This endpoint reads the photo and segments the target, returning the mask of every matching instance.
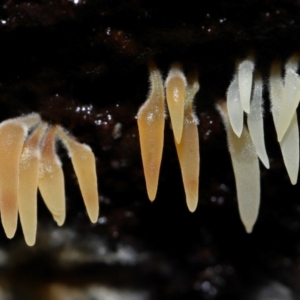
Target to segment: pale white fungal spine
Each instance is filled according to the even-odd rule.
[[[240,99],[240,96],[238,82],[236,75],[233,79],[229,86],[227,93],[227,109],[231,126],[233,130],[238,137],[240,137],[242,132],[244,120],[244,114]]]
[[[244,126],[240,138],[233,131],[230,122],[229,117],[225,103],[223,102],[217,105],[217,107],[222,117],[226,129],[228,141],[228,145],[231,157],[235,177],[239,210],[241,219],[247,232],[251,233],[257,218],[260,202],[260,178],[258,158],[253,143],[246,127]]]
[[[296,184],[298,176],[299,168],[299,131],[296,111],[294,111],[291,121],[283,137],[280,142],[279,142],[284,162],[286,168],[292,184]],[[283,97],[284,92],[285,84],[281,75],[282,70],[282,66],[280,62],[276,62],[272,64],[269,82],[269,89],[271,105],[271,110],[273,117],[275,128],[278,136],[280,126],[279,121],[279,117],[282,113]],[[288,61],[285,70],[290,69],[295,70],[294,58]]]
[[[261,76],[257,71],[254,78],[254,83],[251,103],[250,106],[250,111],[248,115],[247,122],[248,127],[250,135],[256,150],[258,156],[268,170],[270,166],[269,161],[266,151],[264,137],[263,113],[263,84]]]
[[[240,97],[241,105],[243,109],[244,112],[249,113],[250,111],[250,102],[252,86],[253,77],[254,65],[254,59],[251,55],[249,57],[241,62],[238,66],[237,74],[238,80],[238,85]]]

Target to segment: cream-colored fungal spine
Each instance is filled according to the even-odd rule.
[[[295,91],[298,86],[293,86],[289,80],[291,77],[286,75],[284,81],[281,74],[282,72],[282,63],[277,61],[272,64],[269,81],[269,91],[271,103],[271,110],[275,127],[278,137],[282,129],[282,123],[279,123],[280,116],[286,115],[286,107],[283,107],[284,103],[283,99],[285,98],[285,106],[289,102],[286,98],[288,94],[292,95],[296,92],[288,93],[287,86]],[[296,110],[294,106],[292,109],[293,116],[283,136],[279,142],[285,166],[292,184],[296,184],[297,183],[299,168],[299,130]],[[295,61],[295,55],[287,61],[285,68],[286,73],[289,70],[293,72],[297,70],[297,65]],[[292,81],[295,79],[294,75]]]
[[[184,108],[186,96],[186,91],[187,83],[186,78],[179,64],[174,64],[171,68],[169,72],[165,82],[167,103],[171,120],[172,126],[173,131],[176,142],[179,143],[181,139],[183,129],[184,117]]]
[[[40,147],[41,141],[47,127],[47,124],[41,122],[24,143],[20,159],[19,174],[19,214],[25,240],[28,245],[31,246],[35,244],[37,227],[37,191],[39,170],[40,158]]]
[[[153,62],[149,62],[150,82],[150,90],[148,98],[138,111],[137,118],[141,151],[143,165],[148,196],[151,201],[154,201],[156,196],[163,149],[165,118],[165,96],[162,76],[159,70]]]
[[[277,128],[278,141],[280,142],[283,138],[288,128],[291,123],[294,116],[300,100],[300,78],[298,74],[297,75],[298,66],[300,58],[298,55],[294,55],[286,62],[285,69],[284,84],[283,88],[281,104],[281,108],[279,112]]]
[[[56,131],[58,136],[66,148],[71,159],[76,174],[87,211],[91,222],[96,223],[98,219],[99,213],[99,206],[97,182],[96,166],[95,157],[90,147],[84,144],[79,143],[64,130],[61,126],[57,126]]]
[[[198,81],[198,77],[195,71],[194,73],[190,75],[186,89],[186,95],[184,109],[183,129],[181,139],[179,143],[175,139],[175,143],[179,160],[182,176],[188,209],[192,212],[195,212],[198,202],[199,179],[200,163],[200,150],[198,132],[197,126],[199,122],[193,108],[193,100],[200,87]]]
[[[233,130],[231,125],[227,109],[225,102],[217,104],[217,108],[221,115],[226,129],[228,140],[228,145],[233,167],[235,177],[239,210],[241,219],[247,232],[251,233],[254,225],[257,219],[260,202],[260,178],[258,158],[256,151],[248,131],[246,127],[244,126],[240,137],[237,136]]]
[[[235,75],[227,91],[227,109],[231,126],[233,130],[238,137],[240,137],[242,132],[244,120],[244,113],[241,102],[240,97],[238,81],[237,76]]]
[[[250,104],[252,85],[254,66],[254,58],[251,54],[249,57],[238,64],[237,76],[238,80],[238,86],[240,97],[241,105],[245,113],[249,113],[250,111]]]
[[[42,122],[38,114],[29,114],[29,115],[7,120],[0,124],[0,207],[1,219],[5,233],[11,239],[14,235],[17,227],[18,215],[19,212],[22,227],[26,243],[30,246],[34,245],[36,239],[37,223],[37,190],[39,187],[42,197],[58,225],[62,225],[65,219],[65,202],[64,179],[60,161],[57,155],[55,145],[57,135],[60,138],[68,150],[70,156],[79,182],[80,187],[91,221],[96,222],[98,217],[99,209],[95,158],[90,148],[86,145],[78,143],[71,137],[59,126],[50,126],[46,123]],[[30,133],[28,137],[28,130]]]
[[[233,164],[237,188],[240,212],[242,220],[245,219],[245,210],[241,208],[242,197],[245,197],[245,193],[240,191],[247,188],[242,183],[250,176],[249,172],[254,172],[254,157],[252,169],[249,167],[243,169],[245,173],[236,171],[241,167],[237,167],[237,159],[234,159],[234,146],[237,142],[246,144],[245,149],[253,149],[267,169],[270,167],[264,140],[263,113],[263,82],[261,76],[258,71],[254,71],[254,63],[253,58],[243,61],[238,63],[237,70],[227,92],[227,101],[226,110],[224,104],[218,106],[224,121],[228,135],[228,142]],[[299,131],[296,110],[300,100],[300,76],[297,74],[300,58],[299,54],[295,54],[285,63],[284,70],[284,76],[282,76],[283,68],[281,62],[276,61],[272,64],[269,79],[269,92],[271,103],[271,110],[279,143],[286,168],[292,184],[297,184],[299,168]],[[256,197],[251,194],[256,203],[253,207],[254,210],[258,209],[259,203],[257,196],[258,189],[253,188],[251,193],[255,193]],[[248,129],[251,138],[249,141],[248,132],[244,124],[244,113],[246,113]],[[247,157],[239,158],[239,162],[249,160],[250,152]],[[247,231],[249,231],[249,226],[244,222]],[[251,99],[249,103],[249,111],[248,108],[248,99]],[[255,170],[255,176],[258,174]],[[250,205],[247,207],[252,209]],[[252,220],[256,219],[252,216]]]
[[[54,220],[56,221],[59,226],[63,225],[66,216],[65,199],[64,177],[60,159],[56,154],[55,144],[56,140],[55,136],[56,132],[56,128],[52,125],[46,133],[42,147],[41,152],[41,157],[39,167],[39,172],[38,187],[44,201],[47,207],[53,216]]]
[[[265,143],[264,138],[263,112],[263,84],[261,76],[258,72],[256,72],[254,78],[253,90],[252,97],[252,101],[251,101],[249,114],[247,114],[247,123],[250,135],[256,150],[258,156],[266,168],[269,169],[270,166],[268,157],[266,151]]]
[[[237,71],[234,75],[233,79],[229,86],[227,93],[227,98],[226,102],[229,121],[231,127],[237,137],[241,137],[244,126],[244,113],[246,113],[249,132],[257,153],[262,162],[266,168],[270,167],[265,145],[264,138],[263,111],[263,84],[261,76],[258,71],[255,72],[253,77],[254,67],[254,58],[251,56],[243,61],[238,63]]]
[[[0,141],[1,139],[0,148],[0,207],[1,219],[4,230],[8,238],[12,238],[14,235],[17,227],[18,213],[19,183],[19,164],[24,141],[30,128],[40,121],[39,115],[35,114],[31,114],[26,116],[8,120],[1,123],[0,126]]]
[[[163,86],[162,75],[152,62],[149,67],[151,87],[149,97],[139,110],[137,116],[140,141],[142,158],[147,189],[149,200],[154,201],[156,194],[160,167],[163,147],[165,114],[165,100],[164,85],[166,90],[168,110],[171,118],[171,122],[178,156],[185,190],[187,206],[191,212],[195,211],[198,201],[200,159],[198,131],[197,127],[198,121],[193,109],[193,100],[199,89],[199,82],[195,71],[191,74],[188,82],[179,64],[174,64],[171,68]]]

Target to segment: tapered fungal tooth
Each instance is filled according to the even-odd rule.
[[[155,65],[152,62],[149,66],[150,74],[150,80],[151,86],[148,98],[138,111],[137,118],[141,151],[143,165],[145,177],[148,196],[151,201],[155,199],[157,191],[158,181],[163,149],[165,117],[165,107],[164,103],[165,99],[163,82],[161,74]]]
[[[300,98],[300,78],[298,74],[292,69],[287,69],[285,76],[283,92],[283,96],[280,110],[279,114],[278,125],[278,141],[281,141],[289,126],[298,106]]]
[[[280,142],[281,151],[283,156],[284,163],[286,167],[291,183],[294,185],[297,183],[299,168],[299,131],[296,111],[293,116],[292,120],[283,138]]]
[[[47,127],[47,124],[42,124],[37,127],[24,143],[20,159],[19,180],[19,211],[20,219],[25,239],[27,245],[31,246],[35,244],[36,237],[37,223],[37,197],[38,179],[39,169],[40,147],[40,142]]]
[[[41,152],[41,156],[39,168],[39,174],[38,187],[41,193],[43,199],[46,205],[53,216],[54,219],[60,227],[64,222],[66,213],[65,202],[64,175],[61,167],[61,163],[58,157],[55,153],[55,139],[56,127],[50,127],[45,137]]]
[[[98,219],[99,213],[99,201],[97,183],[95,156],[89,146],[77,142],[58,125],[57,130],[58,136],[68,151],[69,157],[71,158],[74,169],[76,174],[87,211],[91,222],[96,223]]]
[[[171,120],[172,127],[175,139],[178,144],[181,139],[183,127],[184,117],[184,104],[186,96],[185,92],[187,84],[186,78],[179,65],[173,65],[167,76],[165,84],[166,88],[166,95],[168,108]]]
[[[262,97],[263,85],[261,76],[257,72],[254,77],[254,86],[251,104],[250,107],[250,112],[248,116],[247,122],[250,135],[256,150],[257,154],[267,169],[271,166],[269,164],[269,160],[266,151],[264,139],[263,113],[263,99]]]
[[[281,73],[281,69],[282,67],[280,62],[276,62],[272,64],[269,82],[269,91],[271,103],[271,110],[275,127],[278,136],[278,122],[280,109],[283,96],[283,83]]]
[[[230,123],[232,127],[233,130],[238,137],[240,137],[243,129],[244,118],[244,114],[240,99],[240,95],[239,90],[237,77],[235,75],[233,80],[230,84],[227,93],[227,109],[229,116]]]
[[[12,238],[14,235],[17,227],[18,211],[19,183],[19,163],[22,149],[29,127],[33,126],[35,123],[39,122],[40,118],[38,114],[31,114],[29,115],[5,121],[0,124],[0,141],[1,139],[0,148],[0,205],[1,219],[4,230],[8,238]]]
[[[239,64],[237,73],[238,75],[238,85],[240,96],[241,105],[243,109],[246,113],[250,113],[250,100],[252,88],[253,73],[254,67],[254,61],[252,57],[249,57],[249,58],[243,61]]]
[[[296,111],[292,118],[292,120],[286,132],[283,137],[283,139],[279,142],[285,166],[292,184],[296,184],[298,176],[299,168],[299,133],[297,117]],[[281,64],[277,62],[272,65],[270,78],[269,83],[271,103],[271,109],[276,130],[277,130],[278,126],[278,122],[280,110],[281,110],[283,95],[284,86],[281,74]]]
[[[199,178],[200,156],[198,130],[197,126],[198,124],[198,120],[193,110],[193,100],[195,96],[199,89],[199,84],[196,77],[192,78],[193,82],[189,83],[186,89],[186,96],[184,114],[184,122],[182,136],[180,143],[175,142],[176,147],[181,169],[186,198],[188,209],[192,212],[194,212],[197,206],[198,200]]]
[[[236,184],[238,202],[241,219],[247,232],[251,233],[254,225],[257,219],[260,202],[260,179],[258,158],[250,136],[245,126],[239,139],[236,135],[235,135],[231,127],[225,103],[221,103],[216,106],[222,117],[227,132],[229,149],[233,166]]]

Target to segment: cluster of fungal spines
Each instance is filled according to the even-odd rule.
[[[189,76],[187,80],[179,64],[175,64],[171,67],[164,84],[160,72],[152,62],[150,68],[150,77],[151,87],[149,96],[138,112],[138,121],[142,158],[148,195],[152,202],[156,195],[163,148],[165,113],[165,102],[166,102],[170,117],[186,195],[187,206],[192,213],[197,208],[199,179],[200,157],[199,153],[198,120],[193,109],[193,100],[199,89],[197,75]],[[234,171],[240,216],[247,232],[251,232],[257,219],[260,203],[260,182],[259,159],[268,170],[270,166],[264,139],[263,108],[263,80],[261,74],[255,68],[254,56],[251,55],[244,60],[238,61],[235,73],[227,91],[226,101],[217,103],[217,108],[223,120],[228,136],[228,145]],[[285,64],[284,69],[285,73],[282,77],[283,66],[279,61],[272,64],[268,85],[271,102],[271,110],[279,143],[286,168],[292,184],[297,184],[299,168],[299,131],[296,111],[300,98],[300,77],[297,72],[300,59],[299,55],[293,55]],[[166,91],[166,101],[165,100],[164,86]]]
[[[55,145],[57,136],[67,150],[72,161],[86,207],[91,221],[95,223],[98,217],[99,209],[96,170],[94,154],[88,146],[77,142],[59,126],[50,126],[41,120],[39,114],[30,114],[25,116],[7,120],[0,124],[0,137],[1,141],[0,148],[0,209],[2,225],[8,238],[13,238],[17,227],[18,213],[19,215],[26,243],[31,246],[35,244],[37,225],[37,190],[39,189],[41,195],[57,224],[61,226],[64,222],[66,213],[65,200],[64,177],[60,160],[56,154]],[[31,132],[28,136],[29,129]]]
[[[269,168],[269,161],[265,147],[263,121],[263,83],[260,75],[256,70],[254,73],[254,58],[252,57],[239,63],[234,78],[228,88],[226,105],[223,103],[217,105],[224,122],[228,137],[228,144],[234,170],[240,215],[247,232],[251,232],[257,218],[260,200],[260,178],[259,174],[258,157],[268,170]],[[296,185],[297,181],[299,169],[299,133],[296,109],[297,109],[300,98],[300,78],[297,73],[300,57],[294,54],[286,63],[284,67],[284,77],[282,77],[282,65],[279,61],[272,64],[269,80],[269,92],[271,103],[271,110],[277,135],[283,158],[291,183]],[[247,128],[244,124],[244,113],[247,117]]]
[[[196,72],[190,75],[187,80],[181,68],[178,64],[173,65],[170,70],[164,84],[163,83],[162,75],[155,65],[151,62],[149,67],[151,88],[148,98],[139,110],[137,117],[143,165],[149,199],[153,201],[156,195],[163,148],[165,115],[165,101],[167,104],[172,127],[185,190],[187,206],[191,212],[195,211],[198,201],[199,172],[200,166],[199,141],[197,128],[198,120],[193,110],[193,100],[199,89],[199,85]],[[166,91],[166,101],[165,96],[164,87]]]

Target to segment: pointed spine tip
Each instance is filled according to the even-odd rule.
[[[192,201],[196,203],[196,204],[191,205],[191,204],[188,203],[190,202],[187,202],[188,210],[192,213],[194,213],[195,212],[197,207],[197,203],[199,201],[194,201],[194,200]]]
[[[253,230],[253,225],[248,226],[250,225],[245,225],[245,229],[248,234],[251,234]]]
[[[35,245],[35,240],[31,240],[27,239],[27,241],[25,238],[26,245],[30,247],[31,247]]]
[[[149,195],[148,193],[148,197],[151,203],[153,203],[156,197],[156,195],[152,196],[154,195]]]
[[[16,230],[12,231],[5,230],[6,237],[9,239],[12,239],[14,237]]]
[[[58,226],[60,227],[64,224],[64,220],[58,219],[54,219]]]
[[[295,179],[291,179],[291,183],[292,185],[296,185],[297,183],[297,178]]]

